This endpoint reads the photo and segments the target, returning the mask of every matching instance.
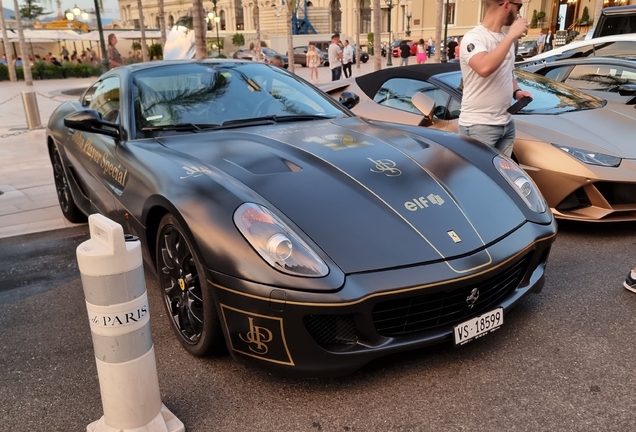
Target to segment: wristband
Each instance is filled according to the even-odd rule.
[[[522,91],[520,88],[517,88],[517,89],[513,91],[513,99],[517,100],[516,99],[516,96],[517,92]]]

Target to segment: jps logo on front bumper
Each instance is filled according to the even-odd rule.
[[[404,205],[406,209],[413,212],[418,210],[427,208],[431,205],[435,205],[442,206],[445,202],[441,196],[437,194],[430,194],[426,197],[413,198],[413,200],[405,202]]]
[[[394,177],[399,176],[403,173],[400,169],[396,168],[396,164],[394,161],[387,159],[383,159],[375,160],[371,158],[366,158],[370,161],[375,164],[375,169],[371,169],[369,170],[375,173],[382,173],[389,177]]]
[[[239,353],[270,362],[287,365],[294,366],[286,341],[282,318],[267,316],[245,311],[221,304],[221,310],[232,350]]]

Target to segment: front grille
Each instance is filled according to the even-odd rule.
[[[632,183],[599,182],[594,184],[599,191],[607,201],[611,205],[636,204],[636,184]]]
[[[582,208],[587,207],[591,205],[590,201],[584,189],[585,188],[580,188],[575,191],[569,195],[556,206],[556,209],[560,211],[571,211]]]
[[[433,331],[441,327],[456,324],[472,316],[477,315],[488,310],[515,290],[523,278],[531,256],[527,254],[524,258],[502,272],[481,283],[466,286],[450,291],[444,291],[407,298],[392,300],[380,303],[373,308],[373,320],[377,331],[381,336],[392,337],[418,332]],[[476,287],[479,291],[479,296],[474,308],[469,308],[466,299]]]
[[[310,334],[317,343],[323,347],[333,348],[334,346],[351,345],[356,344],[358,340],[354,320],[352,315],[309,315],[304,318],[305,325]]]

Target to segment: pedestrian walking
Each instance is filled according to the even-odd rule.
[[[310,69],[310,82],[317,82],[319,78],[318,75],[318,68],[320,65],[320,57],[317,52],[314,44],[309,44],[308,49],[306,56],[306,63]]]
[[[549,51],[553,49],[554,40],[554,36],[551,30],[548,30],[548,33],[545,38],[545,52]]]
[[[345,78],[351,77],[352,73],[352,65],[354,58],[354,51],[352,46],[350,45],[348,40],[344,40],[343,58],[342,62],[343,66],[343,71]]]
[[[464,86],[459,121],[460,134],[472,137],[498,150],[507,156],[511,155],[515,137],[514,121],[508,110],[511,98],[518,100],[524,97],[532,97],[529,92],[521,90],[513,74],[515,55],[513,42],[528,30],[528,21],[524,18],[516,18],[523,3],[509,0],[486,0],[486,11],[482,23],[464,35],[460,50],[460,64]],[[507,34],[502,33],[502,26],[510,26]]]
[[[332,81],[336,81],[341,78],[342,70],[342,57],[343,59],[342,51],[339,45],[340,41],[340,37],[338,33],[331,36],[331,43],[329,46],[328,51],[329,65],[332,75]]]
[[[417,47],[417,55],[416,59],[418,64],[423,64],[427,59],[427,49],[428,49],[422,37],[418,42]]]
[[[539,54],[543,52],[545,44],[546,39],[546,35],[542,32],[541,32],[537,40],[537,54]]]

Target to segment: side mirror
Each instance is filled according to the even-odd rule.
[[[70,114],[64,118],[64,125],[69,128],[75,129],[81,131],[95,133],[110,136],[118,140],[122,139],[122,133],[119,124],[103,121],[101,116],[97,111],[88,109]]]
[[[618,90],[620,95],[623,96],[636,96],[636,84],[624,84],[620,86]]]
[[[358,104],[360,100],[359,96],[352,92],[347,91],[343,91],[345,92],[342,92],[339,98],[339,102],[344,106],[349,109],[351,109],[357,105]]]
[[[411,100],[414,106],[424,115],[426,120],[430,122],[433,118],[433,111],[436,105],[435,101],[431,98],[425,94],[421,92],[417,92],[412,98]]]

